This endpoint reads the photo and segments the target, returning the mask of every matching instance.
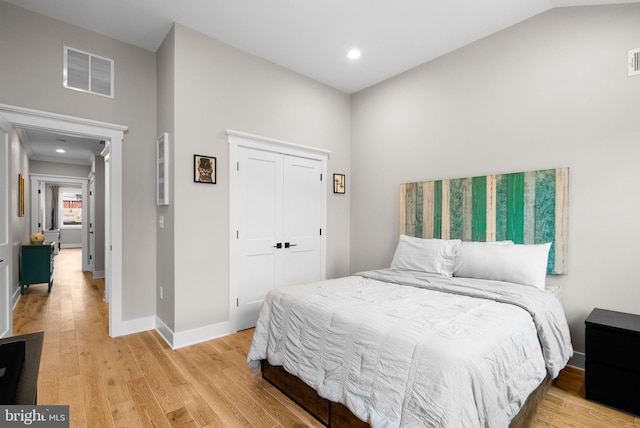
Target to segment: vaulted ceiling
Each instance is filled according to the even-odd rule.
[[[62,0],[4,0],[10,3],[108,36],[156,52],[172,25],[176,22],[259,57],[349,93],[353,93],[555,7],[563,7],[635,2],[625,0],[324,0]],[[357,48],[362,52],[359,60],[350,60],[346,55],[351,48]]]
[[[134,45],[155,52],[174,23],[178,23],[261,58],[351,94],[553,8],[637,2],[625,0],[314,0],[54,0],[3,0],[9,3]],[[69,137],[29,132],[25,143],[32,159],[88,164],[89,151],[78,153],[72,148],[84,146]],[[63,139],[69,152],[65,156],[55,153],[53,141]],[[347,51],[358,48],[362,54],[358,60],[347,59]],[[100,152],[99,141],[84,142],[85,148]]]

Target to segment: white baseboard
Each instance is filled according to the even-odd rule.
[[[21,297],[20,288],[20,284],[18,283],[16,288],[11,297],[12,301],[12,311],[14,310],[17,304]]]
[[[82,244],[80,243],[60,243],[60,248],[82,248]]]
[[[92,274],[93,278],[96,279],[101,278],[105,278],[105,271],[93,271]]]
[[[117,332],[114,332],[114,337],[120,336],[152,330],[155,328],[155,316],[148,316],[150,317],[139,318],[131,320],[123,321],[118,325]]]
[[[173,339],[174,334],[172,330],[159,318],[156,315],[156,324],[155,329],[159,334],[172,349],[174,345],[172,345],[174,338]]]
[[[230,329],[230,322],[224,322],[194,329],[182,332],[175,333],[160,319],[156,317],[156,330],[172,349],[176,349],[195,344],[225,336],[229,335],[233,333]]]

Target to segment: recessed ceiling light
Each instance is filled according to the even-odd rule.
[[[55,150],[57,151],[55,152],[60,153],[65,153],[65,150],[60,148]]]
[[[353,49],[352,49],[347,53],[347,57],[351,59],[356,59],[360,58],[361,54],[360,50],[359,50],[355,48]]]

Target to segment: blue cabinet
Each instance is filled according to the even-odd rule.
[[[24,294],[24,287],[33,284],[48,283],[48,290],[50,293],[53,283],[54,255],[54,244],[51,242],[44,242],[46,243],[33,245],[29,243],[21,245],[21,294]]]

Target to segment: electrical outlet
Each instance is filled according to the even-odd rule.
[[[164,227],[164,216],[160,215],[162,216],[159,216],[159,226],[162,230]]]
[[[163,297],[163,287],[161,286],[159,288],[159,292],[160,298],[162,301]]]

